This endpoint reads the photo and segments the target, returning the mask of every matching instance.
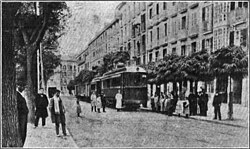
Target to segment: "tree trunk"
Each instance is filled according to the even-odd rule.
[[[23,145],[19,133],[17,103],[15,87],[16,87],[15,80],[16,82],[15,75],[14,50],[13,39],[12,23],[14,14],[16,12],[13,12],[13,7],[9,6],[5,6],[10,4],[3,4],[3,16],[6,15],[5,18],[8,18],[8,20],[3,19],[3,23],[2,42],[2,81],[4,82],[1,82],[2,86],[2,146],[5,147],[20,147]]]
[[[230,83],[229,96],[228,109],[229,109],[228,112],[228,118],[229,120],[233,120],[233,103],[232,99],[233,101],[231,90],[231,76],[229,76],[230,81],[229,79]]]
[[[28,98],[27,104],[29,109],[28,120],[29,123],[34,123],[35,117],[35,105],[34,98],[35,100],[34,92],[34,88],[32,78],[32,60],[33,56],[32,52],[34,47],[35,49],[35,46],[31,45],[29,45],[26,50],[27,54],[27,90],[28,88],[27,93],[27,100]]]

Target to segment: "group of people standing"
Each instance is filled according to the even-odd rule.
[[[107,101],[105,95],[102,90],[101,94],[97,94],[97,96],[95,91],[93,91],[90,98],[91,102],[91,109],[92,113],[94,111],[100,113],[102,107],[104,113],[105,111],[106,113],[105,109],[107,104]],[[115,108],[116,106],[117,111],[120,111],[122,108],[122,98],[123,98],[121,93],[119,89],[115,96],[116,104]]]
[[[103,92],[100,93],[102,94],[97,94],[97,96],[95,91],[93,91],[90,98],[91,100],[91,109],[92,113],[94,111],[100,113],[102,107],[104,113],[105,111],[106,113],[105,109],[106,105],[106,100],[105,96]]]
[[[185,92],[187,91],[183,90],[178,96],[177,91],[172,91],[169,93],[164,94],[163,92],[160,92],[160,94],[156,92],[155,92],[154,96],[151,97],[151,106],[153,111],[155,111],[165,113],[169,115],[170,117],[175,111],[177,106],[179,106],[177,103],[179,100],[182,101],[181,106],[183,107],[182,110],[183,114],[185,114],[187,118],[190,115],[197,115],[198,113],[198,105],[199,107],[199,114],[202,116],[207,116],[207,112],[208,108],[207,103],[208,105],[208,95],[202,87],[201,90],[198,94],[195,94],[195,91],[192,91],[187,98],[185,95]]]

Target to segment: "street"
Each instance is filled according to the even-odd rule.
[[[248,133],[247,128],[229,126],[213,123],[173,116],[171,117],[162,114],[140,111],[124,111],[118,112],[114,109],[107,108],[106,113],[101,113],[91,112],[89,103],[81,102],[80,103],[82,110],[81,117],[78,118],[76,112],[76,99],[72,97],[62,97],[67,112],[66,117],[67,127],[78,147],[244,147],[248,146]]]

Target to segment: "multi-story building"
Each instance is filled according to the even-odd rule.
[[[233,45],[238,45],[246,49],[250,46],[247,41],[248,37],[248,2],[181,2],[121,2],[117,7],[115,11],[115,16],[114,20],[92,39],[87,48],[88,50],[86,58],[85,65],[88,63],[88,67],[84,67],[93,71],[93,67],[102,63],[102,59],[105,54],[118,50],[123,51],[128,51],[130,54],[130,64],[134,64],[138,65],[143,64],[147,64],[150,62],[156,62],[163,58],[165,55],[175,53],[179,55],[189,55],[195,52],[205,49],[210,53],[224,46]],[[241,95],[245,98],[246,89],[248,89],[248,84],[244,82],[248,77],[241,81],[234,80],[234,91],[239,93],[239,100]],[[214,93],[218,86],[222,91],[229,87],[227,82],[223,85],[215,85],[218,84],[222,84],[219,79],[211,82],[206,83],[207,92]],[[178,84],[179,87],[183,86],[187,88],[187,95],[194,84],[194,83],[188,81]],[[170,83],[160,86],[160,90],[164,92],[173,90],[172,89],[173,84]],[[154,93],[157,87],[156,85],[149,85],[148,88],[149,94]],[[197,87],[204,86],[205,82],[199,82]],[[236,102],[241,103],[241,101],[237,101]]]
[[[47,83],[47,89],[51,88],[55,88],[59,90],[60,90],[62,95],[69,95],[69,90],[68,92],[67,86],[72,79],[73,81],[76,76],[77,72],[77,65],[76,60],[75,60],[71,58],[63,58],[61,61],[60,67],[59,65],[54,71],[54,75],[50,77],[50,78]]]

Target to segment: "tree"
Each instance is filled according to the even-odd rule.
[[[2,139],[2,146],[5,147],[21,147],[22,145],[21,136],[20,138],[18,127],[18,117],[17,104],[15,86],[16,88],[15,79],[15,74],[14,51],[14,17],[20,5],[20,3],[2,3],[2,38],[2,84]]]
[[[119,62],[124,63],[126,63],[127,59],[128,61],[130,57],[128,52],[126,51],[120,51],[116,52],[112,52],[107,54],[103,57],[103,63],[102,65],[97,67],[96,69],[99,74],[100,75],[102,75],[106,72],[110,71],[115,67],[113,66],[119,63]]]
[[[66,3],[62,2],[45,2],[39,3],[39,16],[36,12],[37,10],[36,3],[32,2],[25,2],[20,6],[16,15],[15,16],[15,27],[17,28],[16,33],[21,48],[25,50],[26,54],[27,84],[27,90],[28,106],[30,111],[28,118],[29,122],[34,123],[34,86],[32,78],[32,68],[34,57],[39,46],[39,45],[43,39],[46,32],[56,32],[60,33],[64,28],[62,22],[67,14],[65,11],[67,8]]]
[[[75,89],[75,81],[74,80],[70,80],[69,84],[67,85],[67,89],[68,89],[70,94],[73,92],[71,91]]]
[[[212,53],[212,54],[209,60],[210,60],[210,68],[213,73],[216,77],[223,77],[223,76],[230,79],[230,84],[228,108],[229,108],[228,113],[228,118],[229,120],[233,120],[233,99],[231,95],[231,78],[237,78],[235,77],[241,78],[247,75],[248,75],[248,57],[245,51],[243,51],[241,47],[235,46],[231,46],[227,47],[224,47]]]

